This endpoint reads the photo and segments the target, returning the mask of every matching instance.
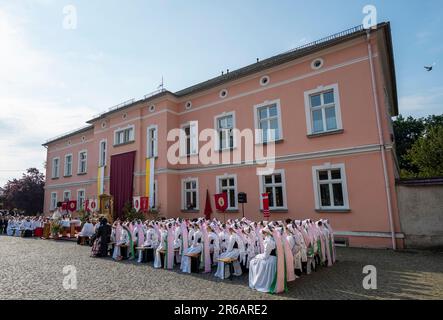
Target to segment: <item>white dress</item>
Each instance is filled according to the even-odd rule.
[[[15,224],[15,222],[11,220],[8,221],[8,225],[6,231],[6,232],[8,236],[13,236],[14,232]]]
[[[277,271],[277,257],[272,255],[271,256],[271,252],[276,249],[276,245],[274,239],[268,235],[264,241],[264,253],[258,254],[255,258],[251,260],[249,270],[249,287],[258,291],[268,293],[273,282]]]
[[[155,255],[154,264],[154,268],[161,268],[161,256],[160,251],[166,251],[167,249],[167,240],[168,234],[166,230],[161,230],[161,235],[160,242],[156,250]]]
[[[94,225],[92,223],[88,222],[86,222],[83,227],[80,233],[79,232],[79,236],[84,237],[91,237],[94,233]]]
[[[238,259],[240,254],[240,250],[238,248],[238,239],[236,234],[231,234],[228,239],[227,243],[227,247],[226,251],[221,254],[220,255],[219,259],[223,259],[227,258],[232,259]],[[225,263],[220,261],[219,260],[217,270],[215,276],[221,279],[224,279],[230,276],[230,272],[229,268],[225,268]],[[238,260],[233,262],[234,271],[234,275],[241,276],[242,274],[240,263]],[[237,242],[237,248],[234,247]]]
[[[157,248],[159,244],[157,232],[152,228],[148,228],[146,235],[144,246],[148,248]]]
[[[191,245],[183,255],[181,261],[181,271],[187,273],[191,273],[191,257],[190,257],[185,254],[192,254],[201,253],[203,248],[202,243],[202,234],[200,230],[198,230],[194,233],[193,233],[191,241]]]
[[[209,240],[209,249],[211,254],[212,252],[213,256],[213,264],[214,266],[217,262],[220,254],[220,248],[219,239],[218,235],[214,232],[211,231],[208,236]]]
[[[174,239],[173,248],[174,248],[176,261],[180,264],[182,259],[181,255],[183,242],[182,244],[182,233],[181,226],[180,228],[179,226],[175,228],[174,233]],[[179,249],[176,252],[175,250]]]

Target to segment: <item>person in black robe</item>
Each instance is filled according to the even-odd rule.
[[[4,226],[5,222],[4,222],[5,220],[1,214],[0,215],[0,235],[4,233],[3,230],[4,230]]]
[[[100,220],[100,224],[92,238],[93,243],[92,252],[92,256],[95,257],[106,257],[108,254],[108,245],[110,241],[111,231],[112,233],[112,228],[108,223],[106,218],[104,218]]]

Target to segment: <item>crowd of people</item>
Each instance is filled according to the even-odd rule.
[[[11,236],[32,237],[37,233],[37,237],[40,229],[42,229],[45,218],[41,217],[33,217],[21,215],[6,215],[4,216],[0,216],[0,234]]]
[[[279,293],[286,290],[286,284],[305,274],[309,274],[321,266],[332,266],[336,259],[333,231],[328,220],[297,220],[252,222],[244,218],[240,220],[228,220],[224,223],[216,219],[169,219],[141,221],[115,221],[111,226],[104,217],[98,224],[92,237],[92,257],[105,257],[111,255],[114,260],[137,259],[138,262],[148,262],[153,260],[153,267],[171,269],[178,265],[183,273],[200,272],[211,273],[214,267],[216,277],[223,279],[233,276],[240,276],[245,272],[249,272],[249,287],[262,292]]]
[[[250,287],[261,292],[274,293],[285,292],[288,283],[295,280],[304,274],[308,274],[322,266],[332,267],[336,260],[333,231],[328,220],[313,221],[309,219],[304,220],[268,221],[253,222],[245,218],[223,222],[217,219],[169,219],[125,221],[117,220],[111,225],[105,217],[87,219],[82,223],[68,215],[59,208],[49,217],[28,217],[21,215],[0,216],[0,235],[50,238],[43,235],[43,228],[51,223],[56,223],[65,228],[75,225],[77,244],[90,244],[92,257],[111,257],[116,261],[133,259],[140,263],[153,262],[154,268],[172,269],[178,266],[183,273],[199,272],[210,273],[215,271],[214,276],[223,279],[248,273]]]

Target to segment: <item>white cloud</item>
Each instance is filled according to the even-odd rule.
[[[25,32],[26,20],[10,15],[0,8],[0,135],[0,187],[9,179],[22,176],[20,171],[30,167],[42,169],[46,155],[46,151],[41,145],[46,139],[74,128],[84,125],[84,121],[97,111],[92,108],[75,105],[70,99],[56,93],[69,88],[65,80],[55,72],[67,68],[58,58],[46,52],[34,49],[28,40]],[[91,56],[91,59],[99,59],[101,55]],[[46,97],[45,92],[54,92]],[[48,4],[52,1],[43,1],[44,4]]]
[[[443,87],[435,87],[416,93],[416,94],[400,97],[399,102],[399,107],[400,113],[404,115],[421,116],[425,116],[433,114],[443,114]]]

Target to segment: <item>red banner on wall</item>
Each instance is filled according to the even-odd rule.
[[[224,212],[228,208],[228,204],[227,193],[223,193],[219,194],[216,194],[214,195],[215,199],[215,205],[217,210]]]
[[[141,207],[141,197],[139,196],[135,196],[137,197],[133,197],[133,207],[137,212],[140,211]]]
[[[149,208],[149,197],[140,197],[140,210],[144,212],[147,212]]]
[[[269,195],[267,193],[263,193],[262,196],[263,214],[265,219],[268,219],[270,217],[269,202]]]
[[[76,211],[77,206],[77,202],[76,200],[72,200],[68,202],[68,210],[72,212]]]

